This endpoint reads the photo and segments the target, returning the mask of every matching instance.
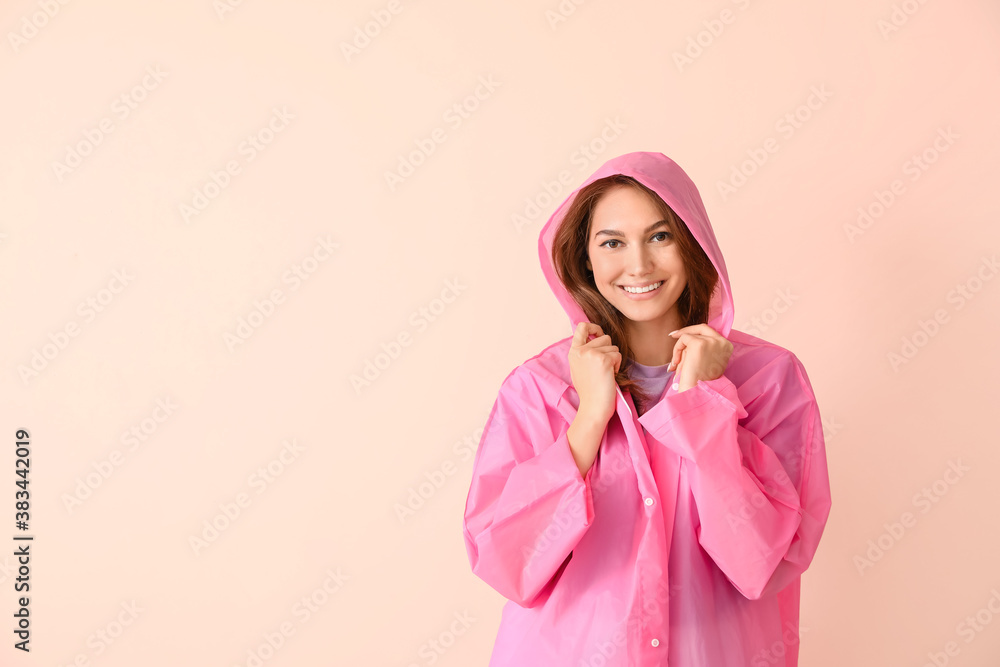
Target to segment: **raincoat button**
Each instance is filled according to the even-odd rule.
[[[653,498],[650,497],[646,497],[644,501],[647,506],[651,506],[654,502]]]
[[[658,639],[655,638],[651,640],[651,643],[654,648],[655,647],[659,645],[659,643]]]

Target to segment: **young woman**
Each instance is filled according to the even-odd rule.
[[[517,366],[504,380],[481,437],[464,514],[464,537],[473,572],[506,598],[490,667],[795,667],[798,662],[800,577],[813,558],[830,510],[831,500],[820,413],[804,368],[793,352],[732,328],[734,310],[727,270],[697,188],[678,165],[661,153],[634,152],[607,161],[564,201],[540,232],[539,251],[545,277],[570,319],[573,333]]]

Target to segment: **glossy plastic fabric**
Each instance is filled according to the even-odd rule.
[[[579,187],[615,172],[630,175],[657,192],[686,223],[719,271],[720,283],[712,298],[708,324],[732,342],[735,348],[724,375],[680,393],[669,387],[659,402],[639,417],[629,394],[620,392],[594,465],[581,477],[566,436],[579,404],[567,360],[571,334],[518,366],[504,379],[478,446],[462,526],[473,573],[509,600],[504,607],[490,667],[655,667],[793,667],[798,665],[800,576],[814,556],[830,510],[831,498],[820,414],[804,367],[791,351],[731,328],[734,311],[727,271],[697,188],[679,166],[661,153],[635,152],[610,160]],[[553,234],[572,200],[575,190],[542,228],[538,247],[544,275],[574,327],[586,317],[553,272],[550,255]]]

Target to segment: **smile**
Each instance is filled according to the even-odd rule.
[[[621,288],[628,293],[633,294],[642,294],[651,292],[656,290],[663,284],[663,280],[644,287],[631,287],[620,285]]]

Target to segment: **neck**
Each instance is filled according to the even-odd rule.
[[[672,357],[676,338],[666,335],[672,331],[681,328],[682,324],[676,314],[671,312],[662,319],[655,321],[630,321],[627,326],[630,347],[633,360],[643,365],[650,366],[661,366],[669,363]]]

